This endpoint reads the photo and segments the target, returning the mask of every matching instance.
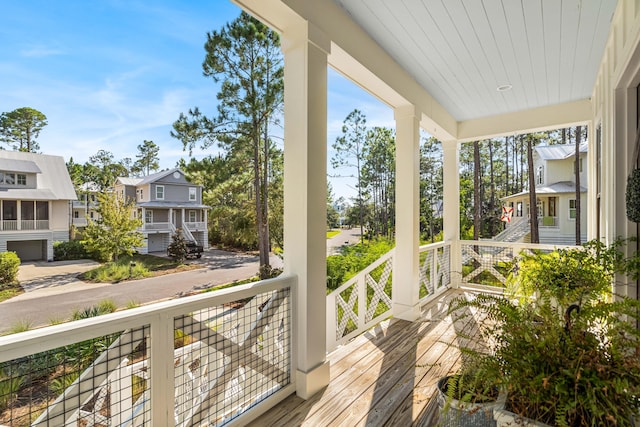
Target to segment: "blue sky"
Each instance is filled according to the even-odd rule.
[[[35,108],[47,115],[48,123],[38,138],[42,153],[61,155],[67,162],[71,156],[75,162],[83,163],[100,149],[112,152],[117,160],[129,156],[134,162],[138,147],[145,139],[154,141],[160,148],[161,168],[173,168],[179,158],[189,158],[180,141],[170,137],[171,126],[181,113],[196,105],[206,114],[215,113],[216,87],[211,79],[202,76],[203,47],[207,32],[218,29],[238,16],[240,9],[227,0],[156,1],[102,0],[23,0],[3,3],[0,19],[0,113],[23,107]],[[358,108],[364,112],[371,126],[394,126],[392,110],[335,72],[329,71],[328,145],[331,157],[331,144],[340,134],[343,120],[352,109]],[[355,195],[353,179],[331,179],[335,195],[348,198]],[[210,153],[197,150],[192,155],[200,158]],[[329,164],[329,174],[349,174],[346,170],[332,171]]]

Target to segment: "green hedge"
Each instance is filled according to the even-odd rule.
[[[20,260],[16,253],[11,251],[0,253],[0,285],[4,285],[16,282],[17,280],[18,269],[20,264]]]
[[[71,240],[66,242],[60,241],[54,242],[54,260],[58,261],[65,260],[70,260],[87,259],[91,258],[90,254],[86,250],[82,242],[78,240]]]

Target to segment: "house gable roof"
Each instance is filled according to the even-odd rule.
[[[177,168],[174,168],[159,172],[143,177],[136,178],[124,177],[118,177],[116,181],[124,185],[135,186],[145,185],[163,180],[165,178],[170,176],[176,172],[180,173],[181,177],[185,182],[191,184],[189,185],[195,186],[196,184],[189,183],[186,179],[185,174],[181,169]]]
[[[535,149],[538,154],[542,160],[563,160],[575,156],[575,144],[559,144],[557,145],[550,145],[536,146]],[[579,149],[580,153],[586,153],[588,148],[587,141],[581,143]]]
[[[47,200],[77,200],[76,193],[68,173],[63,157],[59,156],[4,150],[0,150],[0,163],[2,169],[18,172],[36,173],[37,181],[37,189],[9,189],[0,193],[1,197]]]

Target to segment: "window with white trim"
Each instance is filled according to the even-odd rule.
[[[543,166],[541,165],[537,168],[536,179],[537,184],[541,185],[544,184],[544,173]]]
[[[156,188],[156,199],[159,200],[164,200],[164,186],[162,185],[157,185]]]
[[[151,210],[146,210],[145,213],[145,223],[153,223],[153,211]]]
[[[195,210],[192,210],[188,211],[189,222],[197,222],[197,213]]]
[[[196,201],[197,199],[197,189],[194,187],[189,187],[189,201]]]
[[[20,185],[26,186],[27,182],[27,179],[25,174],[17,174],[17,184]]]
[[[576,213],[577,215],[576,206],[576,200],[574,199],[570,199],[569,202],[569,219],[574,220],[576,219]]]

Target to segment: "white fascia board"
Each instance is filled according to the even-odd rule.
[[[575,101],[494,116],[458,122],[458,140],[464,142],[488,139],[503,136],[550,130],[587,124],[592,120],[592,105],[589,99]]]

